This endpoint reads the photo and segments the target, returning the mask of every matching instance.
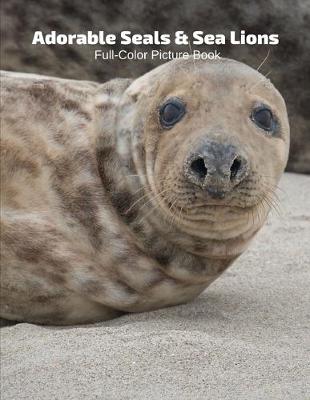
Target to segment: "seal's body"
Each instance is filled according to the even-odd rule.
[[[65,324],[82,323],[108,319],[126,312],[143,311],[186,302],[198,295],[240,255],[263,224],[269,211],[274,190],[286,164],[289,144],[289,128],[284,100],[271,83],[256,71],[236,61],[198,62],[179,60],[165,64],[134,81],[120,79],[101,84],[65,80],[34,75],[3,72],[2,77],[1,164],[1,285],[1,316],[7,319],[49,324]]]

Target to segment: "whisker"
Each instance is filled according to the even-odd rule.
[[[269,56],[270,52],[270,49],[269,48],[266,56],[257,68],[256,70],[259,71],[260,69],[264,64],[267,60]]]
[[[264,81],[265,81],[266,78],[271,74],[272,70],[270,70],[267,74],[252,86],[248,89],[251,90],[256,87],[256,86],[260,84]]]
[[[166,189],[158,193],[154,196],[151,196],[150,199],[141,206],[141,209],[145,207],[145,206],[153,201],[164,193],[170,190],[169,188],[167,189]]]

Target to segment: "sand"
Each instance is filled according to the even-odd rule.
[[[2,350],[2,399],[110,399],[221,399],[280,399],[306,399],[310,397],[309,376],[309,323],[310,209],[310,176],[286,174],[282,180],[280,196],[282,204],[280,215],[273,213],[247,252],[197,299],[189,304],[147,313],[124,316],[118,319],[92,325],[65,328],[51,327],[42,327],[24,323],[1,328]]]

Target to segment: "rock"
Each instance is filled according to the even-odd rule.
[[[1,69],[37,73],[68,78],[105,81],[114,77],[137,77],[162,62],[158,60],[134,61],[123,60],[103,61],[94,61],[94,50],[99,46],[48,46],[31,44],[34,32],[39,29],[48,34],[52,29],[62,33],[81,33],[91,30],[95,32],[99,30],[115,33],[125,30],[143,33],[152,32],[157,29],[162,33],[173,33],[178,30],[183,30],[189,34],[195,30],[201,30],[207,33],[223,33],[227,35],[232,30],[239,31],[243,29],[248,33],[278,33],[280,37],[280,44],[276,46],[257,45],[253,46],[247,45],[200,46],[196,49],[207,51],[218,49],[223,56],[239,60],[257,68],[270,50],[269,56],[261,69],[262,73],[267,74],[286,99],[291,125],[291,151],[287,170],[302,173],[310,173],[310,128],[309,115],[310,93],[310,4],[308,0],[298,0],[293,3],[289,0],[262,2],[251,0],[239,3],[226,0],[193,1],[181,0],[147,0],[142,2],[137,0],[115,2],[99,0],[90,2],[66,0],[42,0],[38,2],[28,2],[26,6],[18,0],[4,0],[1,5],[3,18],[2,28]],[[191,50],[180,46],[169,45],[169,51]],[[167,46],[153,46],[157,49],[167,50]],[[133,50],[137,47],[128,45],[126,49]],[[146,50],[146,47],[138,46],[139,50]],[[114,48],[121,49],[118,43]]]

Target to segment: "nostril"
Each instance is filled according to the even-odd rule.
[[[241,159],[237,158],[235,158],[230,168],[230,180],[232,180],[236,177],[238,173],[241,168]]]
[[[203,158],[198,158],[192,162],[190,166],[191,170],[197,175],[200,177],[198,178],[205,178],[207,174],[207,169]]]

